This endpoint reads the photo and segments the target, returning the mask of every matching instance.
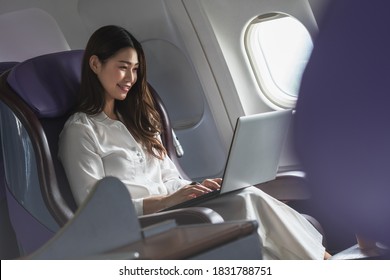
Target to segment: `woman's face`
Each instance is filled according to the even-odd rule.
[[[120,50],[113,56],[108,59],[103,63],[99,60],[97,56],[92,56],[90,59],[90,67],[95,72],[105,91],[106,102],[109,103],[115,100],[124,100],[132,86],[134,85],[137,80],[137,72],[139,65],[138,56],[136,50],[133,48],[128,47]]]

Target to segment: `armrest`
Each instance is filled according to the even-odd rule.
[[[125,185],[119,179],[112,177],[105,177],[99,181],[89,195],[76,212],[73,218],[66,223],[52,238],[37,250],[24,258],[31,259],[73,259],[88,258],[94,256],[98,256],[113,249],[142,240],[143,237],[137,214],[131,200],[131,196]],[[129,250],[128,258],[135,258]],[[115,257],[123,257],[124,255],[118,256]]]
[[[167,220],[175,220],[178,225],[184,225],[204,223],[210,223],[214,224],[224,222],[223,218],[218,213],[211,209],[203,207],[190,207],[186,208],[173,210],[140,216],[139,220],[141,227],[145,227],[154,224]]]
[[[278,173],[275,179],[264,183],[255,185],[256,187],[260,189],[266,193],[279,200],[284,201],[305,200],[310,199],[311,196],[310,189],[307,183],[304,173],[299,171],[293,171],[289,172],[284,172]]]
[[[257,232],[258,223],[255,221],[235,221],[216,224],[207,224],[180,226],[173,227],[170,229],[124,246],[119,247],[113,250],[105,252],[105,256],[121,257],[125,252],[131,252],[140,259],[151,260],[160,260],[167,259],[176,260],[183,259],[224,260],[228,259],[235,260],[253,260],[262,258],[262,246],[260,238]]]

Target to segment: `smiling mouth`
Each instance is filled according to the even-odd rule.
[[[119,85],[118,83],[118,86],[122,91],[127,92],[130,90],[131,86],[123,85]]]

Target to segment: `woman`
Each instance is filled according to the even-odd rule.
[[[206,179],[200,184],[195,184],[181,178],[175,166],[169,158],[159,138],[161,130],[160,117],[156,110],[146,82],[146,66],[144,54],[140,43],[126,30],[117,26],[106,26],[96,30],[88,42],[83,59],[80,99],[76,111],[68,120],[60,136],[59,155],[65,170],[77,204],[82,203],[96,182],[105,176],[115,176],[125,184],[131,194],[138,215],[152,213],[216,189],[220,188],[221,179]],[[225,220],[255,219],[259,221],[259,233],[264,246],[263,251],[265,259],[322,259],[328,255],[321,243],[322,237],[309,222],[292,209],[252,186],[236,194],[226,195],[203,204],[221,214]]]

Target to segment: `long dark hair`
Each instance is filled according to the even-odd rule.
[[[119,26],[109,25],[100,28],[93,33],[88,42],[85,51],[82,64],[82,72],[80,92],[78,105],[76,110],[91,115],[97,114],[103,111],[105,104],[105,91],[97,76],[90,67],[89,60],[91,56],[96,55],[102,64],[108,59],[113,56],[121,49],[130,47],[135,49],[138,56],[139,66],[137,72],[137,80],[128,93],[125,99],[121,101],[115,100],[115,111],[120,114],[126,127],[137,141],[144,146],[149,153],[157,158],[162,159],[166,154],[166,150],[156,136],[162,132],[161,118],[156,109],[153,98],[149,90],[146,78],[146,65],[145,56],[141,45],[130,32]]]

